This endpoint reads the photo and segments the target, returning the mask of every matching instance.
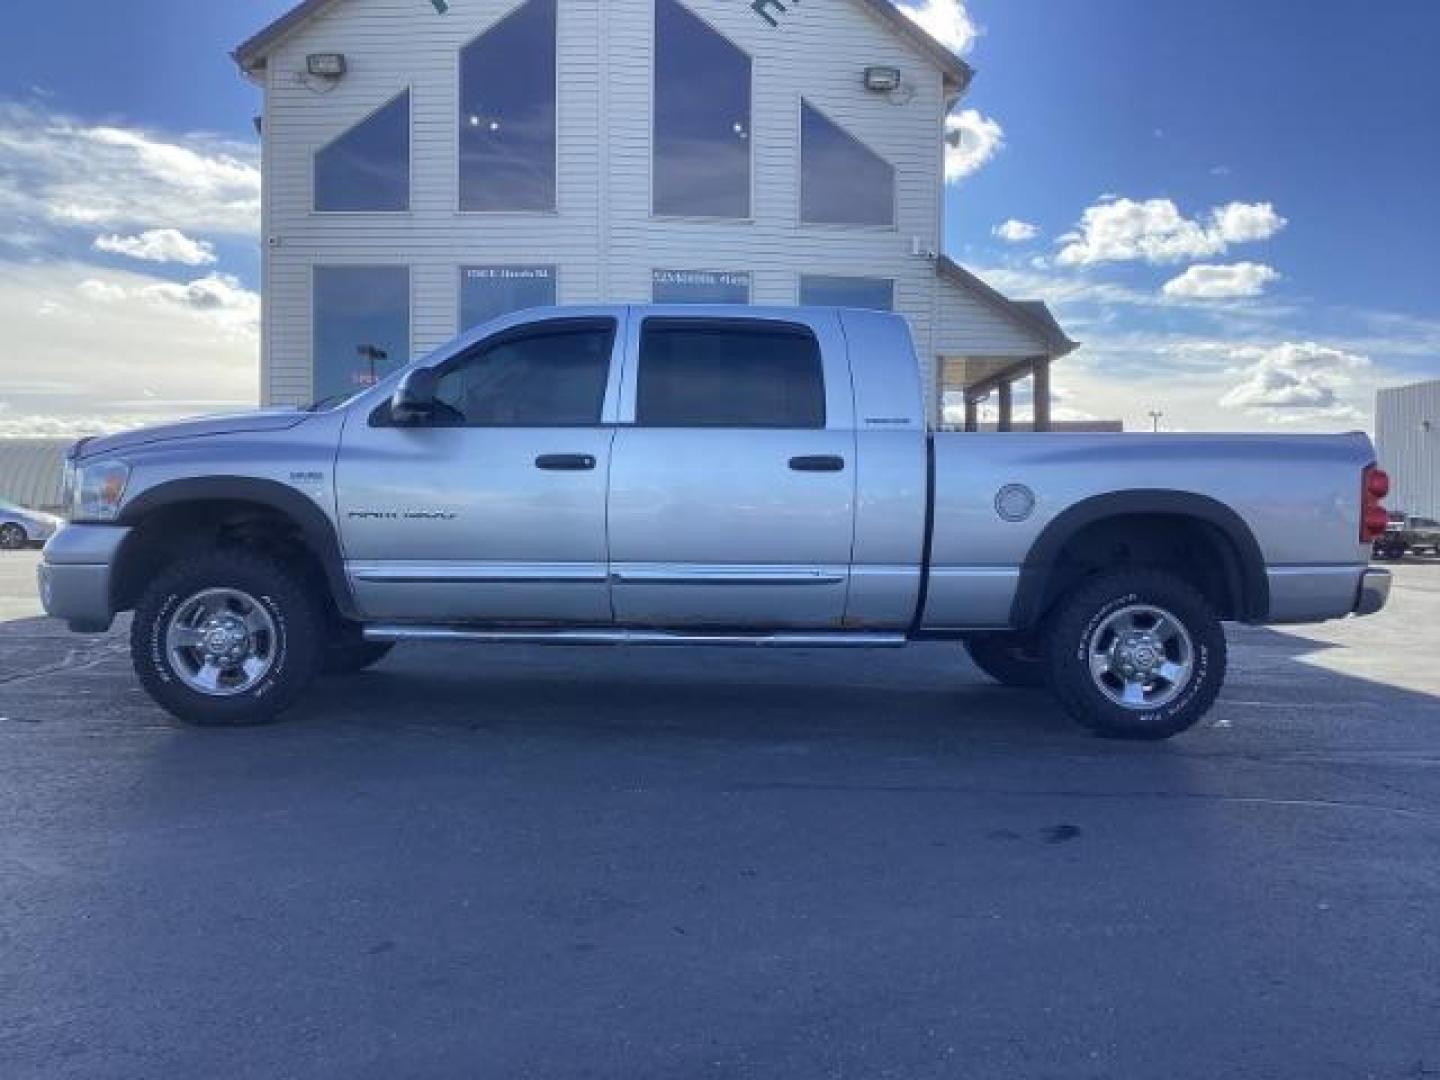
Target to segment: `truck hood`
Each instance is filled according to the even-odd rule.
[[[311,414],[290,408],[205,416],[169,424],[153,426],[87,440],[79,447],[78,457],[87,458],[112,454],[149,444],[219,435],[288,430],[304,422]]]

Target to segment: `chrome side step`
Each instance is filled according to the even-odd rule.
[[[898,648],[907,644],[907,637],[900,632],[825,631],[811,632],[688,632],[617,628],[575,629],[509,628],[476,628],[461,626],[377,623],[365,626],[364,635],[367,640],[396,642],[409,641],[466,642],[481,644],[679,646],[706,646],[793,648]]]

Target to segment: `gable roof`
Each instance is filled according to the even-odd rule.
[[[1051,357],[1057,359],[1075,351],[1080,345],[1068,337],[1046,304],[1037,300],[1011,300],[949,257],[941,254],[936,263],[936,271],[939,276],[974,294],[983,302],[1037,336],[1049,349]]]
[[[938,40],[926,32],[889,0],[858,0],[861,5],[879,17],[899,36],[907,40],[936,65],[954,86],[957,93],[963,94],[973,78],[973,69]],[[249,75],[265,66],[268,55],[279,42],[338,0],[302,0],[295,7],[239,45],[232,53],[233,58],[245,74]]]

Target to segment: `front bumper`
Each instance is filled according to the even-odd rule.
[[[40,597],[47,614],[68,622],[71,631],[97,633],[108,630],[115,616],[112,604],[111,578],[119,550],[130,530],[120,526],[67,524],[56,531],[46,545],[37,571]]]
[[[1385,607],[1388,601],[1392,583],[1392,575],[1389,570],[1370,568],[1363,573],[1360,583],[1354,608],[1354,614],[1361,616],[1375,614]]]

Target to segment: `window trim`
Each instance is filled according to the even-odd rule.
[[[416,294],[414,266],[410,263],[390,262],[356,262],[352,261],[334,262],[319,260],[311,263],[307,277],[309,291],[308,316],[310,320],[310,360],[307,366],[310,400],[316,400],[316,361],[318,354],[318,331],[319,323],[316,310],[316,271],[322,269],[405,269],[407,278],[407,356],[398,367],[403,368],[412,362],[415,352],[415,331]],[[374,385],[362,389],[359,393],[368,393],[374,389]],[[375,385],[379,385],[385,378],[379,378]]]
[[[457,273],[454,309],[454,324],[457,336],[478,328],[481,324],[468,327],[464,326],[464,284],[466,271],[472,269],[546,268],[550,270],[555,293],[555,305],[560,304],[560,265],[556,263],[518,263],[498,262],[489,264],[469,263],[458,264],[456,268]]]
[[[722,432],[729,431],[830,431],[829,384],[827,377],[825,348],[815,327],[806,323],[782,319],[759,319],[742,317],[670,315],[644,314],[635,329],[635,357],[633,414],[625,426],[641,430]],[[668,328],[721,332],[738,328],[754,333],[791,336],[805,338],[813,345],[820,379],[820,421],[818,425],[756,424],[662,424],[646,423],[642,420],[640,388],[644,362],[645,333],[653,322]]]
[[[873,275],[840,274],[819,272],[813,273],[803,271],[796,276],[796,303],[800,306],[827,306],[845,309],[846,305],[807,305],[804,300],[804,283],[806,278],[825,278],[833,280],[844,280],[888,283],[890,289],[891,308],[886,309],[850,309],[859,310],[886,311],[890,313],[897,313],[896,299],[898,283],[897,277]]]
[[[605,409],[618,368],[623,361],[616,348],[623,340],[621,320],[614,315],[564,316],[519,324],[502,329],[454,354],[432,367],[438,381],[475,353],[532,337],[552,336],[556,333],[582,333],[588,330],[603,329],[609,336],[609,354],[598,419],[594,422],[534,424],[458,423],[438,425],[396,425],[389,414],[390,400],[381,400],[369,415],[368,426],[372,428],[397,428],[409,430],[559,430],[604,429],[617,426],[605,420]]]
[[[836,230],[850,232],[895,233],[900,232],[900,170],[891,160],[834,118],[824,109],[803,94],[798,94],[795,116],[796,129],[795,150],[795,225],[805,229]],[[887,224],[813,221],[804,218],[804,182],[805,176],[804,111],[807,106],[815,110],[823,119],[889,167],[892,177],[891,223]]]
[[[390,217],[412,216],[414,205],[415,158],[416,153],[414,120],[415,102],[414,84],[408,82],[380,103],[311,151],[309,156],[310,170],[310,196],[309,215],[330,218],[383,216]],[[370,120],[403,95],[409,95],[406,113],[407,143],[406,178],[406,205],[403,209],[389,210],[323,210],[318,208],[318,159],[320,154],[356,128]]]
[[[521,0],[502,13],[490,24],[465,41],[456,49],[454,62],[455,82],[452,116],[454,123],[453,147],[455,154],[453,173],[454,188],[452,204],[454,215],[477,218],[558,216],[560,212],[561,186],[561,141],[563,112],[562,97],[562,68],[560,50],[561,24],[563,3],[555,0],[554,69],[554,152],[553,157],[554,197],[550,207],[541,209],[467,210],[462,206],[463,172],[461,104],[464,87],[462,65],[465,51],[524,7],[531,0]]]
[[[710,268],[670,269],[663,267],[651,267],[651,277],[650,304],[671,307],[714,305],[727,306],[736,306],[735,301],[662,301],[655,298],[655,274],[660,273],[696,273],[742,275],[747,279],[746,290],[746,299],[737,306],[753,306],[754,302],[754,272],[747,270],[741,271]]]
[[[757,179],[755,157],[756,129],[756,57],[729,35],[722,32],[709,20],[681,0],[672,0],[749,60],[749,75],[747,89],[751,129],[747,141],[747,214],[739,217],[717,215],[660,213],[656,209],[656,164],[658,99],[658,0],[651,3],[650,36],[651,54],[649,87],[650,111],[647,181],[649,186],[647,206],[651,220],[663,222],[754,224],[756,220]]]

